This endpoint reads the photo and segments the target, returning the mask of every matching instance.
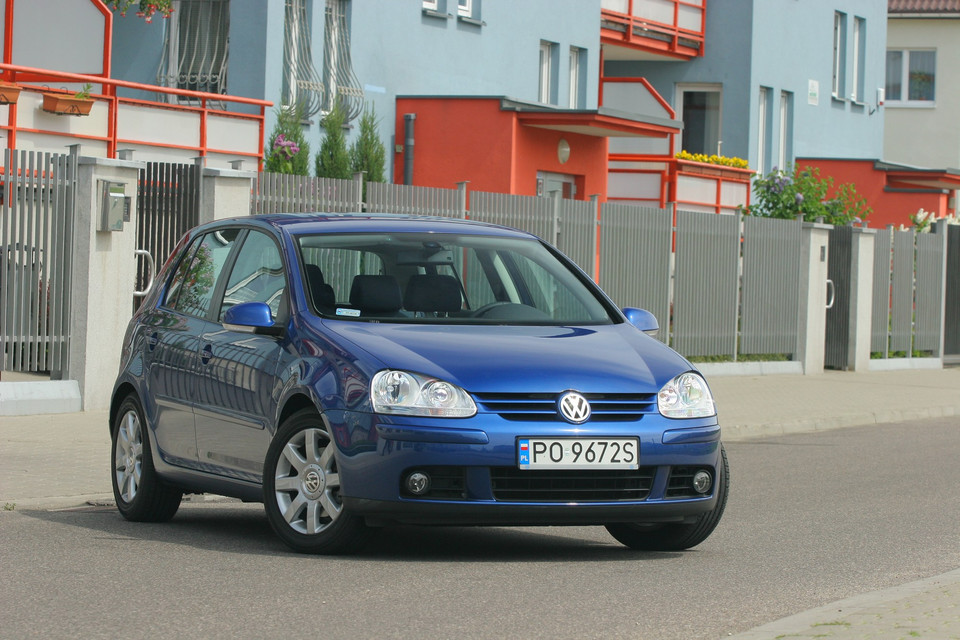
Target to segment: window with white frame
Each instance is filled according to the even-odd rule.
[[[586,95],[586,75],[585,71],[586,59],[586,50],[576,47],[570,47],[570,53],[569,64],[570,68],[569,85],[569,107],[573,109],[581,109],[585,107]]]
[[[422,0],[422,8],[426,10],[437,11],[439,10],[439,4],[438,0]]]
[[[457,7],[458,15],[464,17],[473,17],[473,0],[458,0],[458,5]]]
[[[757,168],[761,174],[766,174],[770,169],[768,166],[770,130],[771,125],[770,114],[770,99],[772,88],[761,86],[759,91],[758,114],[758,131]]]
[[[780,102],[778,152],[778,165],[781,169],[793,165],[793,151],[792,147],[793,131],[793,92],[781,91]]]
[[[853,61],[852,67],[851,98],[854,102],[863,102],[865,93],[864,87],[865,65],[866,20],[858,16],[854,20],[852,51]]]
[[[554,76],[556,73],[556,65],[554,58],[556,48],[556,44],[548,41],[541,41],[539,51],[539,78],[538,101],[545,104],[556,104],[556,80]]]
[[[678,85],[680,111],[683,122],[683,128],[680,141],[681,149],[693,154],[721,155],[721,116],[722,94],[720,85]]]
[[[887,50],[886,63],[885,98],[887,103],[893,103],[921,105],[931,105],[935,102],[936,66],[936,51],[917,49]]]
[[[839,12],[835,12],[834,16],[833,39],[832,87],[831,92],[834,98],[844,98],[845,87],[846,45],[846,14]]]

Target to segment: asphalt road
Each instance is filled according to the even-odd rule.
[[[710,540],[685,553],[636,553],[619,546],[602,528],[398,528],[385,530],[362,554],[344,559],[289,554],[273,535],[259,505],[212,501],[185,504],[172,522],[160,525],[126,523],[109,505],[72,510],[0,512],[0,638],[113,638],[123,636],[231,638],[586,638],[715,639],[849,596],[934,576],[960,567],[959,431],[956,417],[730,443],[731,495],[724,519]]]

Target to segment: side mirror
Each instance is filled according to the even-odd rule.
[[[659,331],[659,325],[655,316],[651,313],[643,309],[635,308],[624,308],[623,312],[629,322],[638,329],[651,336],[655,337]]]
[[[235,305],[226,311],[222,324],[225,329],[237,332],[279,336],[283,332],[282,327],[277,326],[274,322],[270,308],[265,302],[247,302]]]

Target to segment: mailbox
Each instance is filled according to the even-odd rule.
[[[113,182],[100,180],[99,183],[102,196],[101,200],[100,223],[98,227],[98,231],[122,231],[124,222],[130,220],[130,199],[125,193],[125,183]]]

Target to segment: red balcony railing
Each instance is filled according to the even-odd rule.
[[[605,53],[606,60],[643,58],[652,59],[661,56],[689,59],[704,55],[704,44],[706,0],[602,0],[601,17],[601,43],[613,47]]]
[[[184,90],[137,83],[95,76],[0,63],[0,79],[18,84],[22,89],[18,102],[0,105],[0,131],[6,138],[5,147],[15,149],[19,140],[25,148],[62,152],[66,144],[81,143],[85,155],[116,158],[118,150],[132,149],[140,160],[166,157],[167,161],[199,157],[215,161],[216,166],[227,167],[235,160],[249,159],[254,167],[258,167],[264,151],[264,112],[273,102],[249,98]],[[94,101],[90,115],[81,117],[52,115],[42,110],[43,93],[74,93],[54,86],[21,82],[22,78],[39,78],[75,86],[88,83],[101,90],[91,95]],[[181,104],[117,96],[118,88],[189,98],[192,104]],[[224,110],[227,105],[250,105],[254,113]]]

